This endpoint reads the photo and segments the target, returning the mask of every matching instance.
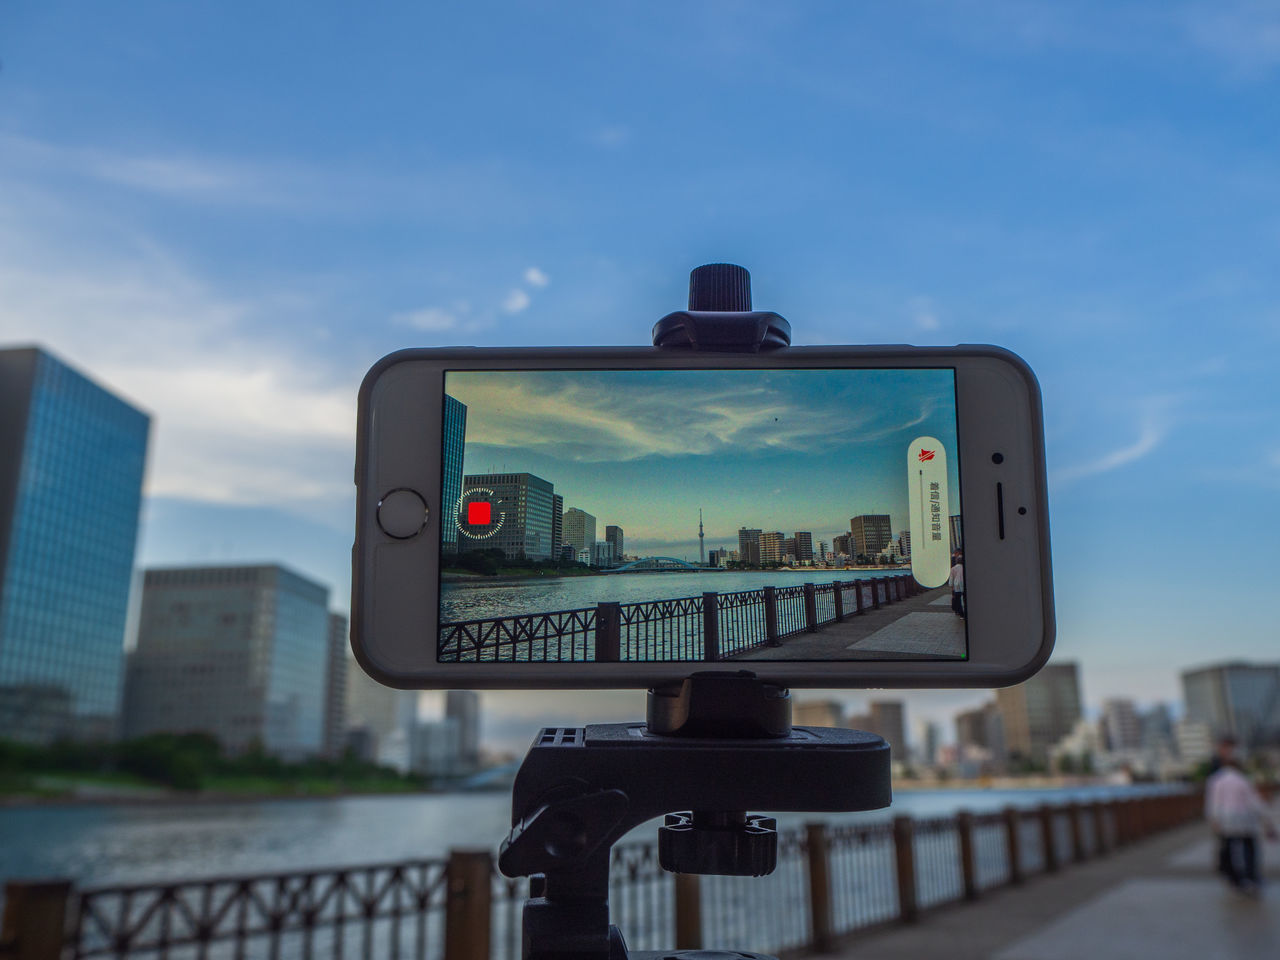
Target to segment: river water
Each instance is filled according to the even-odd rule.
[[[67,877],[81,885],[187,879],[221,875],[358,865],[441,855],[453,847],[496,847],[510,828],[510,794],[494,792],[211,803],[154,803],[0,808],[0,880],[37,877]],[[1142,788],[1089,787],[1070,790],[958,790],[898,791],[892,809],[855,814],[779,814],[780,826],[818,819],[830,822],[884,818],[900,812],[924,817],[946,815],[963,808],[976,812],[1074,799],[1088,800],[1135,792]],[[634,830],[628,839],[652,840],[656,835],[657,820]]]
[[[818,584],[901,575],[907,570],[845,570],[812,569],[799,571],[744,571],[669,573],[627,573],[598,576],[533,578],[445,582],[441,587],[441,622],[454,622],[504,616],[594,607],[598,602],[613,601],[624,603],[700,596],[703,592],[714,591],[722,593],[760,589],[765,586],[789,586],[811,582]]]

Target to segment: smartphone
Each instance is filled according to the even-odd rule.
[[[1021,682],[1049,659],[1054,623],[1040,393],[1034,374],[1018,356],[991,346],[887,347],[795,347],[763,355],[644,349],[416,349],[391,354],[372,367],[360,390],[357,463],[357,525],[353,559],[352,645],[358,661],[376,680],[404,688],[649,687],[707,669],[751,670],[763,679],[795,687],[989,687]]]

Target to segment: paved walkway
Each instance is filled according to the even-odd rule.
[[[1059,874],[1032,876],[1024,886],[989,892],[977,904],[959,904],[925,914],[919,923],[868,933],[847,942],[838,956],[868,960],[1198,960],[1269,960],[1280,956],[1280,844],[1268,843],[1262,857],[1271,885],[1260,900],[1249,899],[1227,888],[1212,871],[1215,848],[1204,824],[1195,824],[1146,840],[1120,852],[1080,865],[1067,865]]]
[[[778,647],[770,647],[738,655],[735,659],[752,660],[829,660],[962,658],[965,654],[964,621],[950,610],[951,596],[948,588],[938,588],[901,601],[881,604],[880,609],[869,608],[860,614],[849,611],[842,622],[828,624],[811,633],[803,633],[786,640]]]

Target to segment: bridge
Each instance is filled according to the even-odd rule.
[[[716,568],[701,567],[684,560],[668,557],[647,557],[616,567],[609,568],[603,572],[609,573],[630,572],[702,572]]]

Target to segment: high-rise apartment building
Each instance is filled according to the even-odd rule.
[[[941,744],[941,729],[938,723],[934,721],[927,721],[924,728],[924,743],[922,759],[926,766],[933,767],[938,763],[938,757]]]
[[[464,476],[463,492],[470,495],[469,502],[480,498],[476,491],[489,491],[482,495],[490,501],[493,517],[502,517],[497,532],[483,537],[471,537],[464,533],[459,535],[459,548],[464,550],[501,549],[508,559],[552,559],[554,492],[553,483],[529,473],[497,473]]]
[[[797,562],[804,563],[813,561],[814,555],[812,533],[808,531],[796,531],[794,537],[794,547],[793,554]]]
[[[745,566],[755,566],[760,564],[761,560],[760,541],[763,532],[759,529],[740,528],[738,532],[739,554],[739,562]]]
[[[473,691],[451,690],[445,694],[445,717],[456,722],[458,729],[458,758],[459,766],[468,771],[478,767],[480,759],[480,702],[479,695]]]
[[[872,701],[870,707],[871,729],[889,743],[892,759],[904,762],[908,759],[906,729],[905,704],[901,701]]]
[[[1142,724],[1133,701],[1129,699],[1108,699],[1103,702],[1100,721],[1105,738],[1105,747],[1111,751],[1132,751],[1142,749]]]
[[[565,543],[563,524],[564,503],[563,496],[553,493],[552,525],[553,559],[562,560],[562,549]]]
[[[874,558],[886,549],[892,536],[891,531],[890,515],[860,515],[850,519],[853,555],[863,555]]]
[[[344,615],[330,612],[328,622],[328,659],[325,682],[325,698],[323,740],[323,755],[332,759],[339,758],[344,753],[346,742],[346,689],[350,655],[348,620]]]
[[[785,542],[787,538],[782,531],[766,531],[759,534],[759,560],[760,564],[781,563],[784,557]]]
[[[903,530],[898,533],[897,538],[900,546],[901,556],[908,558],[911,556],[911,543],[909,530]]]
[[[605,539],[612,547],[612,554],[615,562],[621,562],[624,556],[624,542],[625,536],[623,528],[617,525],[607,525],[605,528]]]
[[[963,755],[971,756],[975,749],[981,750],[987,758],[992,770],[1003,769],[1006,756],[1006,748],[1002,716],[995,701],[991,701],[980,707],[957,714],[955,720],[957,745]]]
[[[1206,725],[1214,738],[1230,734],[1247,750],[1258,746],[1280,744],[1280,663],[1253,663],[1237,661],[1217,664],[1183,672],[1181,676],[1187,720]]]
[[[583,550],[588,551],[588,555],[593,551],[596,540],[596,517],[576,507],[570,507],[564,514],[563,518],[564,542],[571,545],[574,549],[575,553],[580,555]]]
[[[997,702],[1002,719],[1007,750],[1011,758],[1043,764],[1047,762],[1050,747],[1071,732],[1082,714],[1078,663],[1049,663],[1029,680],[1014,686],[997,690]]]
[[[149,428],[149,417],[40,348],[0,349],[0,729],[2,737],[42,744],[61,737],[112,738],[118,734],[124,670],[124,645]]]
[[[852,558],[855,554],[854,546],[851,535],[847,534],[836,535],[833,539],[832,546],[833,553],[838,557],[841,556]]]
[[[442,475],[441,526],[442,548],[446,553],[456,551],[458,547],[458,527],[455,521],[463,490],[463,468],[467,407],[456,399],[446,394],[444,398],[442,442]]]
[[[271,754],[291,759],[323,753],[328,669],[332,650],[327,588],[278,565],[152,569],[145,572],[137,646],[130,658],[125,701],[125,730],[130,737],[163,732],[205,732],[213,735],[231,752],[243,751],[256,742]]]

